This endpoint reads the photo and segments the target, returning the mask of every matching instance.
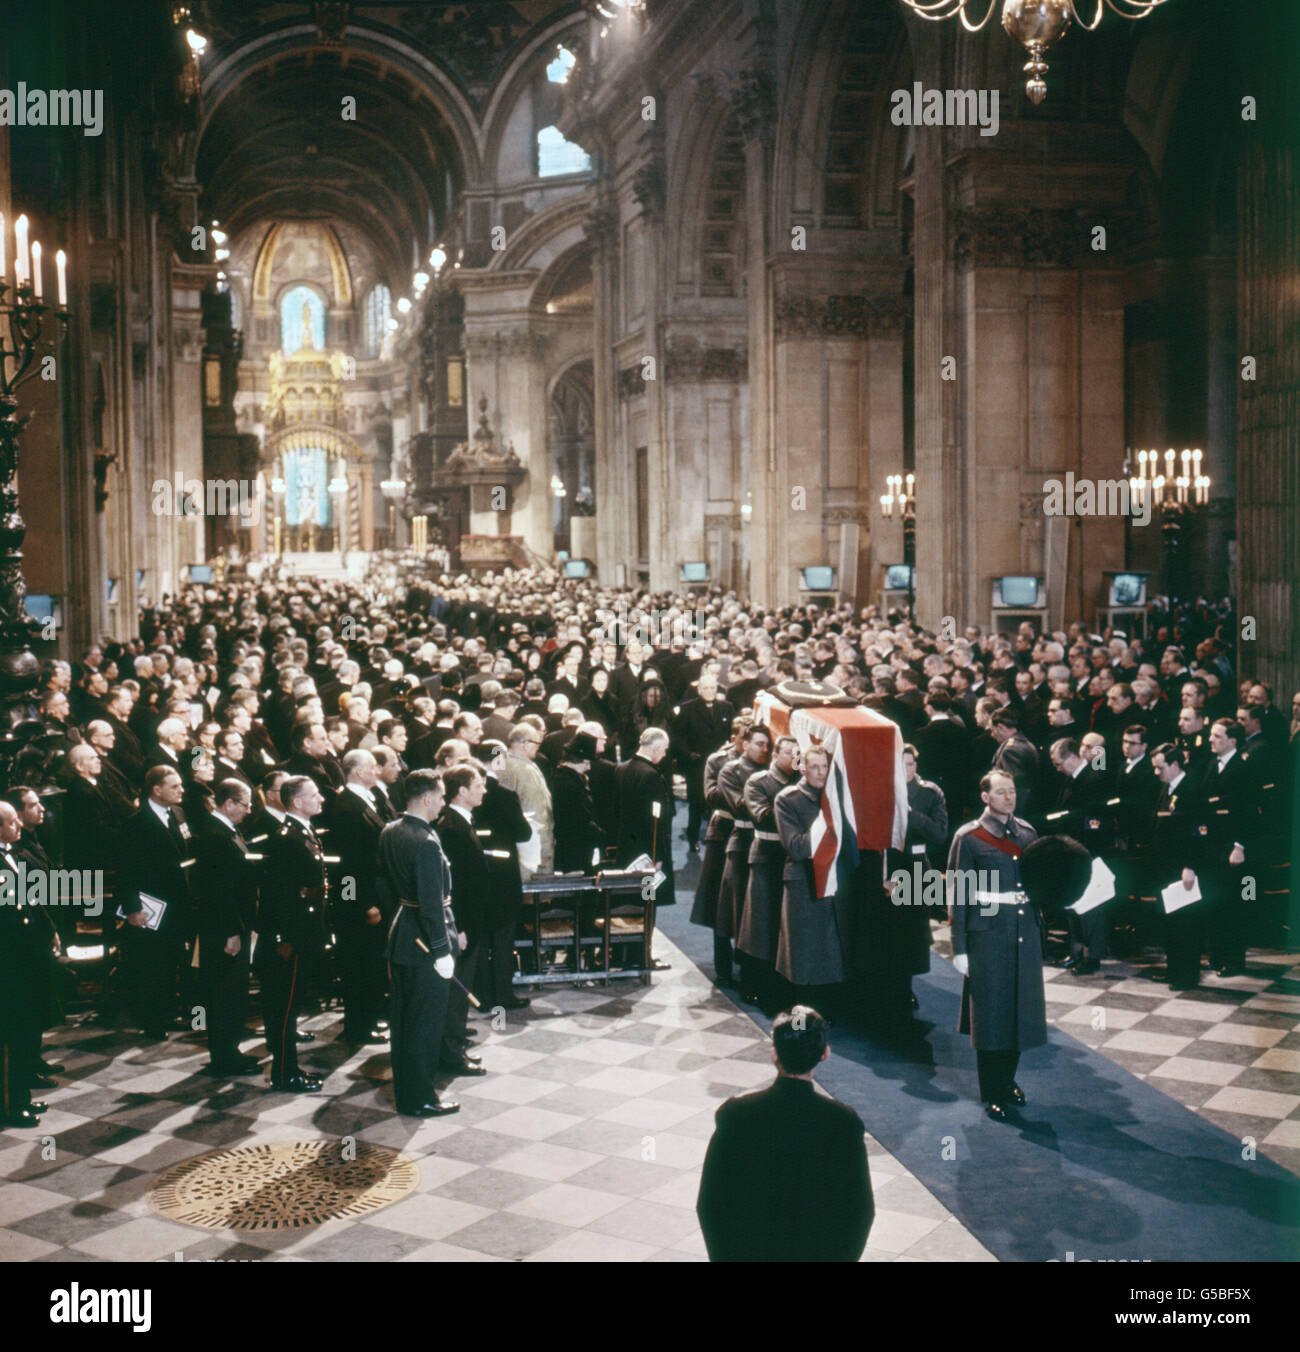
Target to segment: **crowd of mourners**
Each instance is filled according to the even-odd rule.
[[[1187,990],[1209,965],[1226,978],[1245,971],[1247,949],[1278,932],[1300,730],[1300,692],[1284,713],[1238,649],[1229,605],[1203,603],[1148,615],[1147,633],[1094,633],[1078,621],[1057,633],[928,630],[870,607],[752,606],[734,594],[646,595],[537,570],[450,577],[409,559],[378,564],[364,582],[234,574],[143,608],[136,637],[94,643],[73,662],[46,660],[30,710],[7,743],[0,860],[12,874],[68,869],[101,881],[100,905],[1,907],[0,1035],[5,1047],[4,1124],[34,1126],[61,1068],[43,1056],[42,1037],[72,1000],[94,1000],[100,1017],[154,1040],[195,1027],[192,1010],[203,1009],[214,1075],[258,1073],[248,995],[255,974],[274,1086],[295,1089],[320,1086],[297,1062],[297,1015],[341,999],[346,1039],[380,1045],[388,1039],[386,947],[393,901],[375,886],[375,845],[382,826],[402,816],[409,773],[438,772],[441,815],[432,823],[451,868],[451,902],[469,947],[456,963],[457,982],[490,1008],[523,1008],[517,950],[523,883],[551,873],[595,873],[649,858],[664,871],[653,906],[673,905],[677,886],[693,891],[692,919],[713,929],[716,980],[774,1011],[798,997],[833,1006],[847,990],[890,1019],[910,1017],[910,977],[924,969],[946,906],[892,907],[888,876],[919,861],[942,871],[954,836],[1010,780],[1016,814],[1042,834],[1066,834],[1114,871],[1116,896],[1101,908],[1044,916],[1054,957],[1083,979],[1117,956],[1143,960],[1153,978]],[[835,905],[863,912],[825,952],[807,844],[830,758],[754,722],[755,695],[771,687],[822,697],[836,690],[902,729],[908,800],[908,838]],[[462,1018],[441,1052],[449,1074],[483,1073]],[[1201,900],[1167,912],[1160,890],[1191,875]]]

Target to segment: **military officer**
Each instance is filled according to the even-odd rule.
[[[742,977],[741,997],[759,1003],[771,995],[781,916],[782,881],[786,857],[775,823],[774,804],[777,794],[794,782],[798,773],[799,751],[797,739],[783,735],[774,744],[769,768],[749,777],[743,788],[744,807],[754,829],[749,850],[747,888],[736,938]]]
[[[446,1044],[448,1006],[457,955],[466,948],[465,936],[458,931],[450,900],[451,870],[432,825],[444,807],[445,791],[441,775],[428,769],[412,770],[406,781],[407,803],[402,817],[385,825],[379,838],[377,888],[383,909],[392,913],[385,952],[391,972],[391,1051],[396,1107],[401,1115],[426,1118],[456,1113],[461,1105],[452,1097],[435,1093],[441,1050]],[[459,1054],[459,1041],[450,1054]]]
[[[741,755],[725,763],[718,777],[718,795],[733,818],[733,828],[728,840],[715,920],[715,934],[733,940],[738,937],[748,881],[750,851],[753,841],[754,824],[750,819],[744,796],[744,789],[750,778],[763,772],[770,758],[772,742],[771,732],[763,725],[753,723],[744,735]],[[736,955],[741,974],[742,993],[752,994],[757,977],[748,976],[748,957],[743,952]]]
[[[830,753],[818,745],[803,750],[801,779],[778,793],[773,806],[775,822],[787,859],[783,872],[782,913],[776,960],[777,972],[802,992],[808,988],[837,985],[845,980],[845,953],[851,951],[853,907],[845,889],[838,889],[833,899],[819,898],[813,863],[812,828],[820,813],[823,793],[830,769]]]
[[[732,950],[730,938],[716,933],[717,902],[725,860],[725,850],[733,825],[732,815],[723,802],[717,787],[717,778],[727,761],[739,755],[744,734],[752,720],[745,715],[733,720],[731,740],[706,758],[703,773],[704,807],[711,813],[705,834],[703,855],[692,907],[691,922],[713,929],[715,980],[719,985],[729,985],[732,980]]]
[[[1243,897],[1246,866],[1257,867],[1259,827],[1259,788],[1240,749],[1245,740],[1245,732],[1235,719],[1219,718],[1211,726],[1208,739],[1211,756],[1201,784],[1204,800],[1205,851],[1202,884],[1209,902],[1210,961],[1220,978],[1244,975],[1251,910]]]
[[[1042,965],[1042,932],[1040,919],[1020,887],[1018,860],[1025,847],[1037,837],[1029,823],[1015,816],[1016,786],[1009,773],[991,770],[980,782],[980,797],[986,808],[981,816],[957,829],[948,859],[954,965],[964,978],[960,1031],[969,1033],[977,1055],[981,1097],[992,1120],[1008,1121],[1008,1106],[1024,1104],[1025,1097],[1015,1078],[1020,1052],[1047,1042]]]
[[[305,978],[324,961],[327,939],[326,925],[328,884],[324,852],[311,820],[323,810],[324,798],[317,781],[303,774],[286,778],[281,785],[281,799],[287,813],[283,824],[267,845],[255,962],[260,977],[267,1040],[273,1059],[271,1083],[275,1089],[294,1093],[317,1092],[321,1086],[321,1078],[301,1072],[297,1057],[297,1008]]]
[[[664,730],[651,727],[641,733],[635,755],[619,766],[617,777],[619,807],[618,866],[624,867],[642,854],[649,854],[667,876],[655,893],[655,908],[675,904],[674,873],[672,858],[671,825],[674,804],[670,777],[663,773],[661,765],[669,751],[669,734]]]

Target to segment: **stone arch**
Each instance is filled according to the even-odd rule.
[[[334,229],[325,222],[293,223],[312,226],[319,236],[330,266],[334,295],[325,297],[327,306],[344,307],[353,305],[353,292],[351,274],[345,253]],[[285,237],[289,222],[277,221],[270,226],[259,248],[254,266],[251,298],[254,306],[270,304],[271,277],[276,253]]]

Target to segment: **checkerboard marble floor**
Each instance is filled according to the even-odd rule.
[[[64,1027],[46,1038],[47,1056],[67,1066],[39,1132],[0,1132],[0,1260],[74,1261],[238,1259],[300,1261],[701,1261],[707,1257],[694,1210],[701,1166],[719,1101],[772,1079],[769,1047],[759,1030],[661,934],[656,955],[673,964],[648,986],[628,981],[605,987],[550,989],[500,1030],[481,1020],[479,1043],[489,1076],[454,1082],[461,1113],[421,1124],[392,1112],[387,1053],[355,1053],[333,1041],[340,1016],[325,1013],[305,1022],[319,1040],[303,1049],[303,1066],[328,1073],[322,1096],[273,1094],[254,1079],[215,1082],[199,1072],[207,1054],[199,1036],[175,1037],[167,1044],[138,1048],[129,1034],[87,1025]],[[209,1232],[159,1218],[145,1198],[158,1172],[179,1160],[213,1149],[267,1140],[303,1140],[347,1135],[398,1149],[419,1162],[418,1191],[363,1220],[330,1222],[304,1233]],[[893,1157],[867,1138],[877,1213],[864,1261],[993,1261],[992,1255]]]
[[[1050,966],[1044,971],[1048,1021],[1238,1138],[1252,1141],[1258,1152],[1300,1175],[1300,954],[1252,948],[1247,956],[1247,975],[1225,979],[1203,969],[1198,989],[1177,993],[1143,976],[1155,963],[1105,960],[1099,972],[1079,979]],[[947,926],[935,929],[935,947],[942,957],[951,957]]]

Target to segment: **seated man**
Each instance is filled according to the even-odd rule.
[[[851,1107],[818,1093],[812,1080],[815,1067],[829,1056],[827,1020],[810,1007],[797,1006],[774,1019],[772,1036],[778,1079],[766,1089],[734,1097],[721,1104],[703,1168],[697,1210],[711,1261],[858,1261],[875,1215],[862,1122]]]

